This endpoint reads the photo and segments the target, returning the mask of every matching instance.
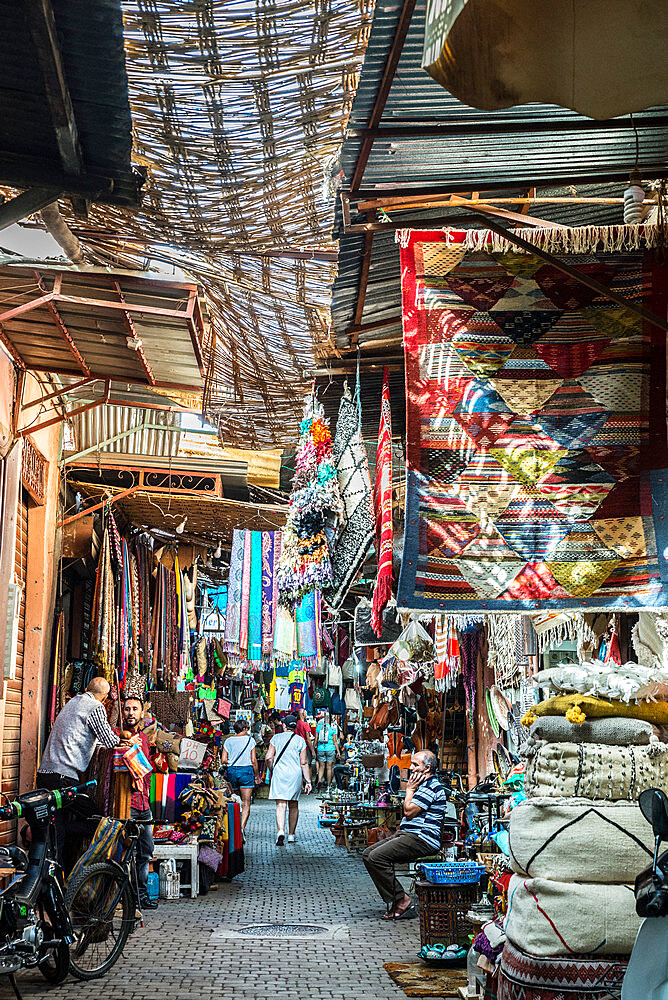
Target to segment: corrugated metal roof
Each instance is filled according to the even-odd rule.
[[[101,200],[116,204],[134,205],[138,203],[142,177],[131,165],[132,132],[124,49],[121,0],[51,0],[65,78],[70,93],[86,174],[113,179],[113,190]],[[0,34],[0,181],[22,187],[32,183],[52,185],[64,174],[36,51],[26,15],[26,5],[15,0],[0,0],[2,27]]]
[[[422,124],[471,128],[469,135],[375,139],[362,182],[363,190],[378,185],[409,187],[430,184],[462,191],[485,188],[486,184],[549,183],[550,179],[567,182],[568,178],[605,179],[612,173],[623,174],[633,168],[635,156],[635,134],[628,118],[628,127],[614,129],[555,106],[536,103],[495,112],[481,111],[462,104],[441,87],[421,67],[426,0],[418,0],[381,121],[381,128],[390,125],[413,126]],[[362,140],[352,132],[367,126],[395,31],[402,4],[396,0],[378,0],[366,55],[342,153],[342,164],[347,182],[351,178]],[[640,133],[640,167],[659,175],[666,170],[666,127],[645,127],[653,118],[665,122],[668,109],[662,106],[633,116]],[[557,129],[561,122],[587,125],[586,130]],[[530,131],[533,123],[550,123],[551,131]],[[490,126],[500,129],[505,122],[509,131],[492,132]]]
[[[106,405],[97,407],[73,418],[76,454],[94,447],[90,460],[94,460],[97,451],[112,454],[172,458],[178,454],[181,433],[178,414],[169,412],[131,407]],[[162,425],[169,430],[142,429],[144,425]],[[102,443],[121,434],[126,435],[115,442]],[[133,427],[137,429],[135,433],[127,434]]]

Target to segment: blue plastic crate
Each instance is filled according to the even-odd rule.
[[[473,884],[478,883],[485,869],[482,865],[472,862],[451,862],[449,863],[425,863],[421,866],[425,877],[429,882],[437,884]]]

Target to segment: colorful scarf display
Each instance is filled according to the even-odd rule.
[[[320,593],[312,591],[304,595],[296,610],[296,650],[297,658],[302,661],[306,669],[316,669],[320,666],[321,660],[320,629]]]
[[[376,514],[376,540],[378,571],[373,596],[371,622],[377,636],[382,635],[383,621],[383,611],[392,595],[393,520],[392,515],[392,422],[389,383],[389,371],[386,365],[384,372],[379,433],[377,451],[374,499]]]
[[[359,402],[359,385],[354,400],[346,386],[340,404],[333,449],[333,455],[343,507],[343,518],[333,542],[332,560],[333,582],[325,595],[328,604],[335,609],[340,608],[348,591],[361,569],[373,543],[375,531],[375,524],[371,482],[367,454],[361,431],[361,416]]]
[[[110,684],[114,682],[116,659],[115,641],[116,637],[116,610],[114,576],[111,558],[111,546],[109,521],[108,519],[104,532],[96,574],[96,581],[92,612],[91,653],[96,667]]]
[[[306,593],[331,587],[333,583],[333,573],[329,545],[325,531],[328,523],[336,523],[343,513],[338,480],[333,460],[331,433],[321,405],[310,397],[305,406],[296,456],[296,467],[287,522],[283,534],[283,545],[278,571],[279,602],[294,609]]]
[[[224,638],[224,648],[226,652],[238,654],[240,638],[240,620],[244,546],[245,534],[242,529],[234,529],[228,583],[228,596]]]
[[[249,532],[251,540],[251,565],[250,578],[247,658],[251,665],[257,668],[262,664],[262,611],[263,589],[262,556],[262,532]]]

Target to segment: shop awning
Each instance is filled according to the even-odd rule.
[[[570,0],[512,0],[502,3],[491,3],[487,0],[432,0],[428,5],[422,65],[434,79],[463,103],[479,109],[494,110],[537,102],[556,104],[595,119],[605,119],[651,108],[668,100],[668,70],[665,56],[668,43],[668,5],[634,0],[614,4],[606,0],[589,0],[585,3],[574,3]]]
[[[0,338],[20,368],[93,381],[130,383],[155,389],[202,392],[204,371],[203,351],[205,330],[196,284],[148,279],[100,270],[82,271],[42,266],[7,266],[0,267]]]

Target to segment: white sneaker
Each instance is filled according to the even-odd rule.
[[[296,836],[293,834],[289,834],[288,837],[288,843],[295,843],[296,841]]]
[[[279,831],[276,840],[276,845],[279,846],[283,846],[285,841],[285,835],[283,831]]]

